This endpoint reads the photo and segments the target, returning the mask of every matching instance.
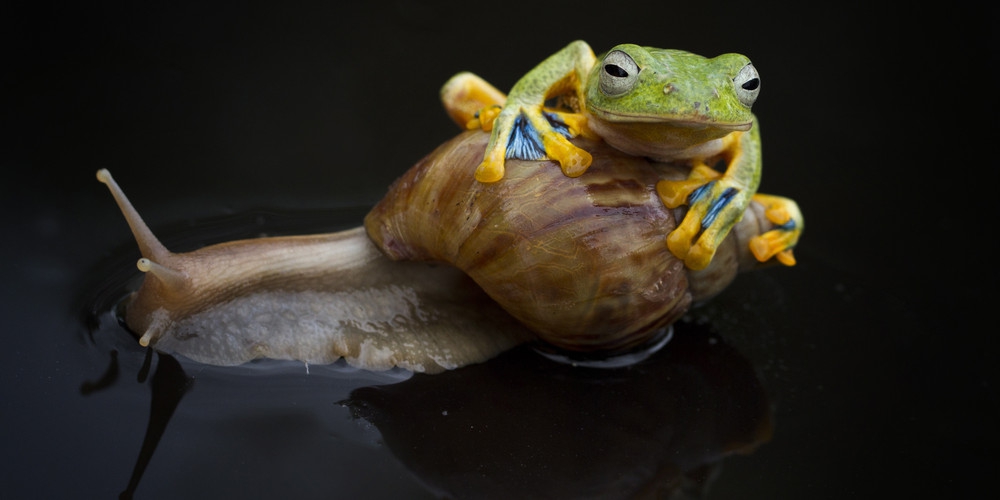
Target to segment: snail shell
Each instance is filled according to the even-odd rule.
[[[685,178],[686,169],[623,155],[603,143],[579,140],[599,160],[581,177],[565,177],[555,163],[509,160],[504,182],[485,184],[474,181],[471,159],[482,155],[485,134],[465,133],[437,150],[401,177],[366,217],[365,225],[373,241],[392,259],[441,261],[454,265],[467,274],[507,311],[551,345],[571,351],[624,351],[648,340],[660,328],[675,321],[688,310],[693,300],[703,300],[721,290],[734,278],[740,266],[755,267],[755,261],[748,254],[747,232],[760,232],[762,219],[751,215],[717,255],[710,268],[693,273],[668,251],[663,239],[675,226],[675,213],[663,205],[654,188],[657,180]]]
[[[666,249],[664,238],[682,212],[665,208],[653,189],[661,178],[685,178],[687,169],[628,156],[599,143],[582,144],[595,158],[586,176],[567,178],[553,162],[509,161],[504,182],[485,185],[474,180],[475,166],[483,155],[488,134],[468,131],[443,144],[398,179],[366,217],[364,227],[331,234],[249,239],[208,246],[189,253],[172,253],[159,243],[106,170],[97,175],[111,190],[130,225],[143,255],[137,267],[148,274],[125,306],[125,323],[140,336],[140,343],[210,364],[231,365],[262,357],[327,363],[343,357],[352,365],[370,369],[401,367],[420,372],[435,372],[485,360],[517,344],[537,338],[556,347],[574,351],[617,352],[641,344],[684,313],[692,303],[719,293],[741,271],[761,266],[748,251],[748,239],[771,228],[759,205],[752,205],[707,269],[692,273]]]

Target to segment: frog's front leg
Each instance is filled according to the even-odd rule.
[[[503,177],[503,166],[505,158],[532,159],[555,158],[562,165],[565,175],[573,177],[582,174],[591,161],[591,155],[569,143],[568,139],[580,135],[596,138],[586,127],[586,117],[582,114],[541,108],[540,114],[524,108],[504,107],[508,97],[477,75],[464,71],[450,78],[441,89],[441,100],[449,116],[463,128],[493,132],[490,144],[498,147],[488,147],[485,161],[478,168],[476,176],[480,182],[493,182]],[[494,143],[494,138],[508,137],[507,143]]]
[[[551,159],[557,161],[566,176],[580,176],[590,165],[592,158],[589,153],[573,145],[568,139],[580,135],[593,136],[587,131],[585,115],[574,112],[565,112],[544,108],[547,99],[568,94],[579,94],[581,83],[597,59],[589,47],[584,41],[575,41],[542,62],[516,82],[502,107],[482,109],[477,117],[479,126],[492,134],[483,161],[477,169],[476,178],[482,182],[495,182],[503,177],[505,160],[509,158],[532,160]]]
[[[750,249],[759,262],[764,262],[773,257],[783,264],[789,266],[795,265],[796,261],[792,251],[799,239],[804,228],[804,220],[796,201],[783,197],[758,193],[752,199],[765,207],[765,216],[771,223],[775,224],[775,228],[751,239],[750,244]]]
[[[491,138],[487,146],[483,162],[477,168],[476,179],[482,182],[494,182],[502,179],[504,172],[505,159],[541,160],[550,159],[557,161],[566,176],[575,177],[583,174],[592,162],[592,156],[588,152],[573,145],[568,139],[579,135],[586,122],[584,115],[557,112],[538,108],[505,106],[495,117],[492,124],[485,123],[483,126],[491,129]]]
[[[673,208],[686,204],[690,206],[683,220],[667,237],[667,245],[671,252],[690,268],[696,270],[705,268],[711,261],[718,247],[732,228],[742,217],[758,187],[760,176],[760,144],[755,121],[749,132],[732,132],[722,139],[722,151],[727,167],[724,173],[717,172],[698,160],[687,180],[678,181],[662,180],[655,186],[665,206]]]

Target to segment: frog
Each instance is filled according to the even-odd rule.
[[[660,180],[654,188],[667,208],[688,207],[683,219],[666,237],[666,247],[692,271],[707,268],[719,246],[754,198],[765,206],[765,216],[777,227],[750,242],[754,255],[763,262],[773,258],[786,265],[795,265],[794,251],[804,225],[798,206],[789,198],[756,193],[761,179],[761,141],[758,120],[751,109],[761,90],[760,74],[747,56],[732,52],[709,58],[679,49],[663,49],[628,43],[616,45],[599,57],[584,40],[576,40],[547,58],[517,80],[506,96],[476,74],[466,71],[455,74],[441,89],[441,99],[453,117],[468,116],[465,127],[491,133],[483,160],[477,167],[476,179],[484,184],[502,181],[506,159],[554,160],[568,177],[584,175],[592,160],[591,154],[569,141],[577,136],[601,140],[623,152],[661,162],[685,162],[692,168],[689,177],[681,180]]]

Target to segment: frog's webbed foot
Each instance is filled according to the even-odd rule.
[[[496,113],[495,108],[480,111],[478,118],[484,130],[491,130],[491,138],[483,161],[477,169],[476,178],[481,182],[495,182],[503,177],[505,160],[509,158],[528,160],[551,159],[557,161],[566,176],[575,177],[583,174],[592,162],[590,153],[573,145],[568,139],[585,133],[586,118],[580,114],[547,110],[539,106],[514,106],[505,106]]]
[[[718,247],[728,234],[733,225],[741,219],[749,200],[746,190],[736,182],[703,164],[698,164],[686,180],[662,180],[657,183],[656,189],[663,203],[669,208],[675,208],[685,204],[689,205],[688,211],[681,223],[667,236],[667,247],[676,257],[684,261],[687,267],[694,270],[704,269],[711,261]]]
[[[750,249],[759,262],[764,262],[774,257],[781,263],[788,266],[795,265],[796,261],[792,251],[797,243],[804,228],[804,221],[798,206],[793,200],[783,197],[758,193],[752,198],[765,207],[765,217],[774,224],[775,228],[751,239]]]
[[[582,114],[546,108],[542,105],[506,105],[507,96],[478,76],[468,72],[462,72],[449,79],[441,89],[441,99],[449,115],[458,124],[470,130],[479,129],[491,133],[491,138],[483,161],[477,169],[476,178],[481,182],[495,182],[503,178],[505,160],[509,158],[532,160],[552,159],[559,163],[565,175],[572,177],[580,176],[590,165],[592,158],[589,153],[573,145],[568,139],[581,135],[593,139],[599,138],[587,128],[586,116]]]

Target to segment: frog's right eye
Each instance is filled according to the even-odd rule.
[[[629,55],[619,49],[611,52],[604,58],[602,71],[600,73],[600,89],[606,95],[613,97],[625,94],[631,90],[636,84],[638,77],[639,69],[636,63]]]

